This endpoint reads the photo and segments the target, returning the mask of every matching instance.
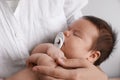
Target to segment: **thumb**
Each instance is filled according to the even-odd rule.
[[[91,63],[87,60],[82,58],[80,59],[66,59],[58,58],[56,61],[58,64],[65,68],[87,68],[93,65],[92,63]]]

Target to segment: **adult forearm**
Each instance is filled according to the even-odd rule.
[[[4,80],[38,80],[38,78],[37,74],[36,74],[30,69],[27,68],[19,72],[14,75],[7,78]]]
[[[5,80],[5,78],[0,78],[0,80]]]

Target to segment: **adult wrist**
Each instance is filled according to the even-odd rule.
[[[0,78],[0,80],[6,80],[6,78]]]
[[[8,78],[3,78],[3,80],[13,80],[12,77],[6,77]]]
[[[13,80],[9,78],[3,78],[1,79],[0,80]]]

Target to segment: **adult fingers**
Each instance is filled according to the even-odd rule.
[[[39,66],[39,67],[35,69],[34,67],[34,71],[36,71],[41,74],[53,77],[55,77],[51,80],[58,80],[56,79],[60,80],[58,79],[63,80],[61,79],[66,80],[108,80],[106,76],[102,71],[95,67],[94,68],[90,68],[89,69],[87,68],[70,69],[65,69],[57,67],[55,68],[47,66]],[[41,79],[44,80],[46,79]]]
[[[93,67],[93,64],[91,63],[87,60],[82,58],[80,59],[65,59],[59,58],[58,60],[57,58],[57,63],[63,67],[66,68],[84,68]]]
[[[40,74],[47,75],[53,77],[57,79],[70,80],[75,80],[71,78],[73,78],[75,77],[70,78],[72,77],[69,76],[74,76],[76,74],[75,70],[76,71],[76,69],[74,70],[70,70],[59,67],[53,68],[55,67],[43,66],[35,66],[37,67],[33,67],[33,71],[38,72]],[[72,72],[71,73],[71,71],[72,71]]]
[[[62,80],[64,79],[59,79],[52,77],[44,75],[40,75],[39,78],[39,80]]]

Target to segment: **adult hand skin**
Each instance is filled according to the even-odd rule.
[[[56,65],[56,64],[52,58],[45,54],[42,54],[38,53],[37,55],[37,53],[29,57],[27,63],[28,63],[28,67],[21,71],[20,71],[13,75],[5,79],[8,80],[63,80],[61,79],[56,79],[52,77],[40,74],[38,74],[32,71],[32,65],[29,66],[29,62],[34,63],[38,65],[41,65],[55,67]]]
[[[54,68],[55,67],[43,66],[37,66],[32,69],[40,74],[42,74],[53,77],[57,79],[70,80],[108,80],[107,75],[91,63],[88,61],[84,59],[59,59],[58,58],[57,63],[61,65],[62,67],[59,66]]]
[[[26,68],[22,70],[11,76],[5,79],[6,80],[39,80],[38,77],[38,75],[29,68]]]
[[[40,77],[35,73],[32,71],[30,71],[32,70],[27,68],[23,70],[5,79],[6,80],[64,80],[62,79],[57,79],[49,76],[43,75],[40,74]]]

